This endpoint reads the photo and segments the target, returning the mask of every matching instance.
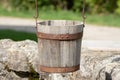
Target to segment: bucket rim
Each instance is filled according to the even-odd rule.
[[[65,25],[62,25],[62,26],[83,26],[84,27],[84,25],[83,22],[81,22],[79,20],[43,20],[43,21],[39,21],[38,24],[42,26],[54,26],[54,25],[51,24],[51,22],[58,23],[58,22],[61,22],[64,23]],[[71,25],[71,24],[69,24],[69,22],[74,23]],[[57,25],[57,26],[60,26],[60,25]],[[68,22],[68,23],[67,22]],[[67,23],[67,24],[66,23]],[[55,26],[56,26],[56,25]]]

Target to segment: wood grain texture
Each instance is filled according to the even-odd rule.
[[[83,39],[80,39],[68,41],[51,40],[42,39],[38,38],[39,53],[40,65],[48,67],[72,67],[80,64],[80,60],[81,44],[81,40]],[[71,34],[78,33],[83,31],[83,24],[81,24],[81,23],[77,21],[73,21],[59,20],[53,20],[49,21],[45,21],[40,23],[38,27],[38,32],[46,33],[51,34],[67,34],[65,33]]]

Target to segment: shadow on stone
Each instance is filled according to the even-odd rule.
[[[105,80],[112,80],[111,74],[106,72],[105,71],[105,76],[106,76]]]

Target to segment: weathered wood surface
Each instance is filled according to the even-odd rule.
[[[71,67],[76,66],[80,64],[80,60],[81,44],[81,39],[74,40],[68,41],[51,40],[42,39],[38,38],[39,53],[40,65],[46,66],[49,67]],[[59,20],[56,20],[52,21],[48,21],[42,22],[42,26],[40,23],[38,27],[38,32],[46,33],[51,34],[73,34],[78,33],[83,31],[83,26],[80,22],[74,21]]]

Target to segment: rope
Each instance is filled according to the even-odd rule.
[[[83,24],[85,27],[85,19],[86,21],[85,10],[86,0],[83,0],[83,11],[82,12]]]
[[[36,24],[36,30],[38,27],[38,23],[37,25],[39,15],[38,10],[38,0],[35,0],[36,6],[36,15],[34,16]]]
[[[38,10],[38,0],[35,0],[36,6],[36,15],[34,16],[36,24],[36,30],[38,28],[38,24],[37,23],[39,15]],[[86,0],[83,0],[83,11],[82,12],[83,24],[85,27],[85,19],[86,21],[85,10]]]

